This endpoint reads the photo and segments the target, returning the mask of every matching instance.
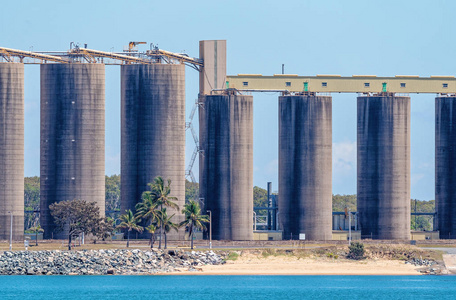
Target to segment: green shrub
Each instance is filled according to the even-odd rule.
[[[239,255],[237,252],[230,252],[227,258],[226,259],[226,260],[230,260],[234,261],[238,259]]]
[[[349,258],[358,260],[364,258],[365,251],[364,246],[364,244],[359,242],[352,242],[350,246],[349,247],[349,251],[348,256]]]
[[[266,249],[262,251],[262,255],[263,257],[267,257],[273,255],[271,256],[275,256],[279,255],[277,254],[275,249],[269,248]]]

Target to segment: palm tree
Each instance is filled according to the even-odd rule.
[[[170,189],[171,181],[170,179],[167,180],[167,184],[166,186],[163,179],[160,175],[154,178],[154,183],[149,183],[151,190],[151,194],[157,206],[159,206],[161,211],[164,207],[162,206],[174,208],[179,211],[179,206],[173,201],[177,201],[179,199],[176,197],[170,196],[171,188]],[[163,234],[163,226],[160,226],[160,234],[159,249],[161,249],[161,246]]]
[[[155,228],[152,233],[148,230],[147,230],[151,235],[150,239],[151,245],[151,249],[153,244],[152,239],[156,237],[154,235],[156,228],[156,224],[160,216],[160,211],[157,204],[155,195],[151,191],[147,191],[142,194],[142,202],[136,204],[136,217],[147,220],[146,224],[150,224],[147,228],[153,229],[150,226],[154,225]]]
[[[116,227],[118,228],[127,229],[127,247],[129,247],[129,241],[130,231],[134,230],[139,232],[140,234],[143,230],[143,227],[137,224],[138,222],[138,218],[134,216],[133,212],[129,209],[130,210],[126,210],[126,213],[120,216],[121,223]]]
[[[38,225],[36,226],[28,229],[31,231],[35,233],[35,237],[36,237],[35,241],[36,241],[35,245],[38,246],[38,233],[40,232],[44,232],[44,228],[43,230],[40,225]]]
[[[155,195],[151,192],[147,191],[142,194],[142,199],[143,201],[135,205],[136,211],[136,217],[141,218],[147,220],[151,223],[155,222],[159,217],[158,203],[157,203]]]
[[[194,200],[190,200],[187,204],[184,205],[182,212],[185,216],[185,220],[180,223],[180,226],[188,226],[188,230],[191,241],[191,249],[193,249],[193,236],[195,228],[203,230],[207,228],[204,224],[209,222],[209,215],[201,215],[201,209],[198,203]]]
[[[157,229],[157,228],[156,224],[152,224],[154,223],[150,224],[148,227],[144,228],[148,231],[147,232],[151,234],[150,239],[151,250],[153,247],[153,245],[155,241],[155,233]]]
[[[159,223],[160,224],[160,228],[163,228],[164,233],[165,243],[164,249],[167,249],[167,233],[171,231],[171,229],[174,229],[176,231],[178,231],[179,227],[179,225],[171,221],[172,217],[176,214],[174,214],[170,216],[167,215],[166,208],[163,208],[161,211],[161,215]]]

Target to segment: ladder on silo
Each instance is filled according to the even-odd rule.
[[[186,178],[190,177],[192,183],[196,183],[196,181],[192,170],[197,156],[201,151],[199,145],[199,140],[198,136],[195,131],[193,125],[193,120],[196,110],[200,103],[196,100],[194,105],[190,114],[189,122],[186,122],[185,128],[190,130],[195,144],[195,148],[193,152],[187,169],[185,173]]]

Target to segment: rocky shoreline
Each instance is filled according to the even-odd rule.
[[[146,251],[137,249],[127,250],[122,250],[99,250],[65,251],[56,250],[52,251],[5,251],[0,256],[0,275],[115,275],[148,275],[172,272],[187,271],[201,271],[200,267],[206,265],[217,265],[224,264],[226,259],[227,253],[216,253],[212,251],[203,251],[165,250],[151,249]]]

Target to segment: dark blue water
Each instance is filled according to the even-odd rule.
[[[213,299],[366,299],[456,299],[456,276],[0,276],[0,299],[129,299],[196,299],[200,300]]]

